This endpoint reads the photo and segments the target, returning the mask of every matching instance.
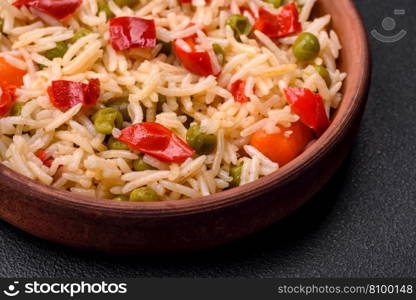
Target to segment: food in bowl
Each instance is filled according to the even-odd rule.
[[[4,165],[30,178],[54,187],[89,196],[124,201],[152,202],[205,196],[248,183],[277,170],[297,157],[328,128],[332,114],[342,100],[341,87],[346,75],[338,70],[336,62],[341,46],[335,32],[329,29],[330,15],[310,18],[316,0],[281,1],[271,0],[104,0],[24,0],[12,1],[0,0],[1,34],[0,73],[0,156]]]

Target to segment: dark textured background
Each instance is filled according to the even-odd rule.
[[[0,221],[0,277],[29,276],[69,277],[73,276],[96,277],[159,277],[163,276],[180,277],[302,277],[321,276],[325,277],[380,276],[416,276],[416,218],[415,153],[416,123],[415,119],[416,97],[416,36],[414,32],[416,25],[416,2],[412,0],[355,0],[369,31],[375,29],[387,34],[381,27],[381,21],[388,16],[393,16],[393,9],[406,9],[406,16],[395,16],[398,26],[395,32],[402,28],[409,32],[403,40],[394,44],[383,44],[370,37],[373,59],[373,75],[369,101],[359,137],[349,158],[334,178],[317,197],[295,214],[265,231],[235,243],[212,250],[198,253],[152,257],[146,256],[113,257],[108,255],[87,253],[48,243],[28,235]]]

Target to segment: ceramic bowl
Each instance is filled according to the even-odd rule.
[[[370,63],[366,33],[358,13],[351,0],[319,0],[314,14],[319,15],[328,14],[332,15],[332,26],[339,35],[343,48],[339,62],[341,71],[348,73],[343,92],[345,97],[334,118],[330,127],[321,138],[296,159],[276,172],[244,186],[209,196],[195,199],[154,203],[140,203],[118,202],[94,199],[55,189],[45,186],[20,175],[0,164],[0,218],[27,232],[47,240],[75,247],[115,253],[160,252],[171,252],[186,251],[211,247],[235,240],[264,228],[286,216],[298,208],[314,195],[331,177],[347,155],[356,135],[365,105],[369,83]]]

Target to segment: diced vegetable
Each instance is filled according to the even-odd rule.
[[[249,101],[249,99],[245,94],[245,90],[246,82],[241,80],[238,80],[234,82],[231,87],[231,92],[236,102],[245,103]]]
[[[279,8],[282,4],[282,0],[262,0],[265,2],[272,4],[275,8]]]
[[[129,145],[129,148],[133,150],[137,150],[150,155],[163,161],[170,162],[182,162],[193,155],[196,152],[170,130],[160,124],[151,122],[135,124],[122,130],[119,140]]]
[[[116,128],[122,128],[123,122],[123,117],[121,113],[117,110],[111,107],[101,109],[93,115],[92,120],[93,118],[94,125],[96,129],[99,133],[106,134],[106,135],[111,134],[113,129]]]
[[[317,71],[319,75],[323,78],[327,86],[330,87],[331,85],[331,80],[330,75],[328,71],[324,66],[320,65],[314,65],[315,70]]]
[[[219,74],[214,74],[214,72],[210,56],[207,51],[197,51],[196,48],[195,36],[192,36],[179,41],[183,42],[180,43],[177,39],[174,43],[175,52],[177,56],[187,70],[197,75],[202,76],[217,75]],[[185,42],[185,46],[181,44]]]
[[[19,69],[14,66],[10,64],[2,57],[0,57],[0,87],[19,87],[23,85],[23,76],[27,73],[26,70]]]
[[[99,14],[100,12],[104,12],[107,18],[107,20],[115,17],[114,13],[113,13],[108,5],[108,4],[107,0],[98,0],[97,2],[98,10]]]
[[[238,187],[240,185],[241,181],[241,176],[242,172],[243,164],[239,164],[239,165],[231,167],[229,173],[232,178],[232,180],[230,183],[230,188]]]
[[[85,106],[94,106],[98,99],[100,92],[100,83],[98,79],[90,79],[88,84],[77,82],[62,80],[53,81],[51,86],[48,88],[48,92],[51,103],[57,108],[62,110],[66,110],[80,103],[81,103]]]
[[[302,31],[302,26],[299,20],[299,16],[296,4],[292,2],[284,6],[281,10],[279,14],[275,15],[264,9],[260,8],[259,13],[259,17],[254,25],[254,30],[258,30],[268,36],[272,38],[279,38],[298,33]]]
[[[224,65],[225,63],[225,52],[221,46],[219,44],[215,43],[212,46],[214,51],[218,58],[221,65]]]
[[[233,30],[235,38],[240,41],[240,37],[241,35],[245,35],[247,36],[251,33],[252,27],[250,23],[248,18],[244,16],[236,14],[234,14],[229,17],[226,21],[226,25],[231,27]]]
[[[118,17],[110,20],[110,37],[112,45],[115,50],[120,51],[132,48],[152,48],[156,46],[156,29],[154,20],[149,20],[136,17]]]
[[[68,46],[66,42],[62,41],[58,42],[56,42],[56,47],[45,52],[44,55],[44,56],[50,60],[52,60],[55,58],[59,57],[63,57],[67,51],[68,50]]]
[[[10,115],[15,116],[20,116],[23,108],[25,104],[21,102],[18,102],[14,104],[11,110]]]
[[[13,3],[13,5],[19,8],[23,6],[39,11],[46,14],[59,20],[64,20],[75,12],[82,3],[82,0],[62,0],[56,1],[50,0],[18,0]]]
[[[81,29],[75,33],[73,37],[68,41],[73,44],[81,38],[88,35],[92,33],[90,30],[84,28],[82,29]]]
[[[155,168],[151,166],[144,162],[143,157],[142,157],[138,159],[133,161],[133,168],[135,171],[139,171],[154,170]]]
[[[111,150],[129,150],[129,149],[128,145],[118,140],[111,136],[108,141],[107,144],[108,148]]]
[[[210,154],[216,149],[217,143],[217,138],[215,135],[202,132],[199,125],[194,125],[189,128],[187,132],[186,139],[187,143],[200,155],[206,155]]]
[[[36,155],[42,162],[46,167],[50,168],[54,160],[53,158],[48,158],[45,151],[41,149],[36,154]]]
[[[156,192],[152,189],[148,187],[142,187],[131,192],[130,196],[129,201],[136,202],[151,202],[160,201],[159,197]]]
[[[3,18],[0,18],[0,33],[2,33],[3,32],[4,20]]]
[[[119,6],[120,7],[126,6],[130,7],[134,7],[140,3],[140,0],[114,0],[115,4]]]
[[[280,127],[280,133],[269,134],[263,129],[258,131],[252,136],[250,144],[256,148],[271,160],[277,163],[282,167],[294,159],[304,151],[309,142],[313,140],[314,136],[311,130],[300,122],[291,124],[293,125],[289,128]]]
[[[329,127],[330,123],[324,107],[323,99],[320,95],[314,93],[308,89],[304,88],[290,87],[284,90],[287,101],[291,107],[292,111],[300,117],[301,122],[310,128],[314,130],[318,137],[322,135],[327,128]]]
[[[117,201],[129,201],[129,197],[125,195],[117,195],[119,196],[114,196],[116,197],[112,198],[112,200]]]
[[[302,32],[297,38],[293,46],[293,53],[296,58],[300,61],[306,61],[311,60],[317,57],[320,51],[320,44],[318,39],[314,34],[307,32]]]
[[[14,93],[14,88],[5,87],[5,88],[0,87],[1,96],[0,97],[0,117],[4,117],[5,116],[9,113],[13,106],[15,100]]]

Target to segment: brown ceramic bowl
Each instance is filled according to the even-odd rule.
[[[346,156],[357,132],[366,101],[369,79],[369,57],[366,33],[361,20],[351,0],[319,0],[315,12],[318,16],[328,12],[333,18],[333,27],[339,35],[343,46],[340,62],[340,69],[348,74],[344,87],[344,99],[329,129],[318,141],[299,157],[278,171],[247,185],[210,196],[196,199],[155,203],[122,203],[89,198],[45,186],[20,175],[0,164],[0,218],[34,235],[52,241],[75,247],[117,253],[152,252],[174,252],[211,247],[231,241],[260,230],[293,212],[315,194],[334,173]]]

